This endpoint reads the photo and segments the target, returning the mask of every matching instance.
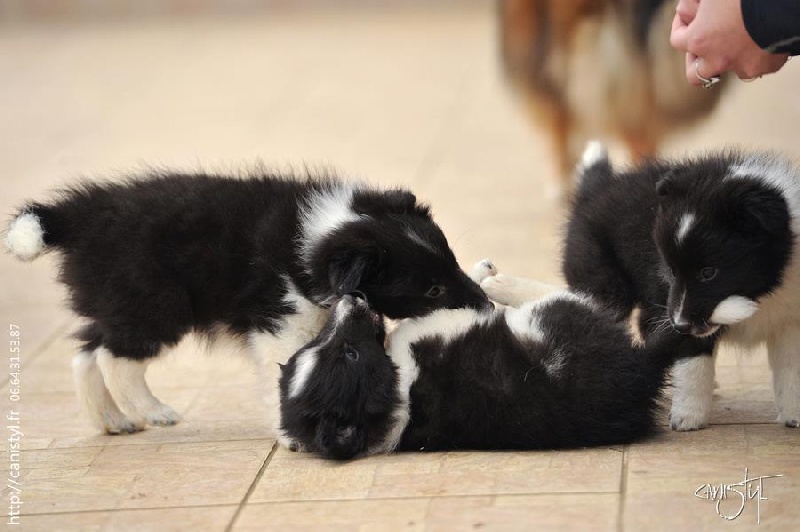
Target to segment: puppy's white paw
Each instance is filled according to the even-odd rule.
[[[777,422],[782,424],[789,428],[800,428],[800,412],[797,408],[791,409],[779,409],[779,414],[777,420]]]
[[[787,420],[779,419],[779,422],[782,422],[786,427],[791,428],[800,428],[800,416],[795,417],[797,418],[785,419]]]
[[[516,292],[517,278],[512,276],[508,276],[503,274],[497,274],[492,276],[484,278],[479,284],[490,300],[506,305],[511,305],[516,298],[514,296]]]
[[[302,444],[287,436],[281,431],[278,436],[277,440],[280,446],[292,452],[306,452],[306,450]]]
[[[105,419],[103,428],[106,433],[110,435],[132,434],[146,429],[144,423],[133,421],[124,416],[119,418],[111,419]]]
[[[670,413],[670,426],[673,431],[690,431],[703,429],[708,425],[709,417],[709,412],[703,411],[703,409],[677,408],[673,403],[673,407]]]
[[[488,259],[483,259],[483,260],[476,262],[471,271],[470,276],[472,280],[479,284],[486,278],[496,275],[498,271],[495,265]]]
[[[160,403],[158,407],[147,413],[146,418],[148,424],[161,427],[172,426],[176,424],[181,420],[181,416],[172,408],[164,403]]]

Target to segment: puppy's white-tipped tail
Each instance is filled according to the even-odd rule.
[[[9,251],[19,259],[23,261],[32,261],[37,257],[45,250],[44,231],[39,217],[32,213],[28,212],[19,215],[12,221],[9,227],[6,240],[6,244]]]
[[[581,166],[585,169],[593,166],[601,162],[608,162],[608,151],[605,145],[599,141],[589,141],[587,144],[582,155]]]
[[[601,142],[596,140],[588,142],[584,150],[579,163],[576,169],[575,181],[576,186],[580,186],[584,179],[586,174],[592,169],[601,165],[606,167],[610,166],[608,150],[606,146]]]

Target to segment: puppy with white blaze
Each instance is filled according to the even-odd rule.
[[[281,411],[280,442],[287,448],[318,453],[327,458],[348,459],[361,455],[395,451],[431,451],[465,449],[551,449],[628,443],[652,434],[667,371],[677,358],[698,354],[692,338],[672,335],[654,336],[646,346],[633,345],[631,334],[614,315],[588,297],[562,289],[534,302],[530,293],[518,291],[507,298],[514,307],[485,310],[465,309],[436,311],[427,316],[405,320],[385,339],[382,320],[361,294],[343,296],[320,335],[293,356],[280,372]],[[488,287],[495,269],[486,261],[477,265],[475,275]]]
[[[779,422],[791,428],[800,426],[800,255],[797,248],[800,229],[800,173],[790,162],[772,154],[723,151],[685,160],[653,161],[628,170],[613,169],[603,148],[595,144],[588,146],[579,173],[580,182],[568,222],[562,270],[570,287],[588,294],[616,311],[620,318],[627,318],[634,307],[640,307],[640,328],[644,335],[663,329],[694,337],[710,356],[682,360],[675,366],[671,425],[674,430],[697,430],[709,424],[714,377],[714,354],[721,340],[749,349],[766,342],[773,380]]]
[[[224,335],[251,352],[257,361],[284,360],[319,333],[333,304],[342,294],[358,290],[367,295],[379,311],[393,318],[419,316],[441,308],[483,308],[491,305],[482,290],[460,269],[443,233],[432,219],[428,207],[417,203],[415,196],[406,190],[382,190],[325,176],[284,176],[260,173],[245,179],[203,174],[160,173],[132,178],[124,182],[85,183],[63,191],[51,202],[31,202],[23,206],[8,228],[7,248],[21,260],[31,260],[52,249],[61,253],[60,279],[68,288],[72,309],[89,322],[79,335],[84,344],[73,365],[78,393],[86,411],[97,426],[110,434],[140,431],[146,425],[175,425],[180,416],[152,394],[145,380],[145,369],[153,360],[192,331],[215,339]]]

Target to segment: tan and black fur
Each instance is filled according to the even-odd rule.
[[[572,173],[587,140],[598,138],[622,140],[635,162],[656,154],[665,137],[679,127],[689,125],[708,116],[720,99],[722,87],[704,91],[687,84],[684,75],[684,55],[670,47],[668,37],[675,4],[668,0],[499,0],[498,15],[501,58],[506,78],[527,107],[535,123],[543,127],[552,139],[564,192],[570,191]]]

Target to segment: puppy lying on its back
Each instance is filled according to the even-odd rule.
[[[445,238],[425,206],[418,205],[413,194],[403,190],[381,190],[328,178],[317,179],[262,175],[243,180],[220,176],[165,173],[119,183],[88,183],[64,191],[51,203],[27,203],[10,225],[7,238],[8,249],[22,260],[31,260],[43,252],[55,249],[62,253],[61,280],[67,285],[73,310],[90,322],[81,334],[84,345],[73,364],[79,396],[94,423],[108,433],[135,432],[148,424],[171,425],[180,420],[177,413],[154,396],[143,378],[148,364],[188,333],[226,334],[239,341],[262,361],[272,351],[283,360],[317,334],[327,318],[329,305],[344,293],[359,289],[387,316],[398,318],[421,315],[440,308],[484,307],[490,304],[480,288],[459,268]]]
[[[516,307],[496,310],[439,310],[425,317],[406,320],[391,333],[385,350],[383,322],[362,297],[343,296],[321,334],[291,358],[281,371],[281,444],[293,449],[315,452],[336,459],[395,450],[502,449],[544,449],[628,443],[651,434],[667,370],[677,357],[695,355],[693,342],[669,335],[655,339],[645,347],[634,347],[627,329],[592,299],[574,292],[556,291],[543,299],[529,302],[526,293],[516,293],[507,301]],[[486,261],[475,268],[478,279],[494,272]]]

